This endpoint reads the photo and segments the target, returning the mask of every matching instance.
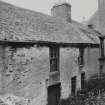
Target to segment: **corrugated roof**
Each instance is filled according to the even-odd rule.
[[[17,7],[7,3],[0,1],[0,39],[12,40],[21,41],[46,41],[50,42],[65,43],[91,43],[95,44],[99,42],[96,39],[96,37],[92,37],[94,38],[92,39],[88,36],[92,34],[88,33],[86,32],[88,31],[82,31],[87,29],[80,27],[81,25],[75,23],[77,22],[68,23],[60,19],[52,17],[52,16],[47,15],[37,12],[21,8]]]

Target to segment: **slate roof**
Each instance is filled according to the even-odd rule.
[[[82,25],[78,23],[73,21],[72,23],[68,23],[58,18],[55,18],[51,16],[47,15],[34,11],[29,10],[14,6],[14,5],[9,4],[2,1],[0,1],[0,40],[18,41],[44,41],[49,42],[66,43],[90,43],[95,44],[99,43],[98,38],[96,37],[96,33],[94,33],[93,33],[86,28],[82,27]]]

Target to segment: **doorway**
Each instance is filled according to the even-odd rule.
[[[61,86],[60,82],[59,84],[53,85],[48,87],[48,105],[59,105],[60,99]]]
[[[75,76],[71,78],[71,94],[74,95],[75,95],[76,91],[76,76]]]
[[[81,74],[81,89],[85,89],[85,72],[84,72],[82,73]]]

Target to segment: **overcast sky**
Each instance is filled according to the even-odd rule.
[[[47,14],[51,15],[50,14],[50,11],[52,6],[53,6],[55,2],[60,1],[67,1],[71,3],[72,7],[72,18],[75,20],[79,21],[83,21],[83,18],[84,16],[86,21],[97,9],[98,5],[98,0],[3,0],[1,1],[5,1],[16,5],[22,7],[37,11]]]

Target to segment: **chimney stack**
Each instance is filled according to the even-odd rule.
[[[58,17],[68,22],[71,22],[71,5],[69,3],[65,2],[60,2],[58,3],[57,3],[52,7],[51,11],[51,15],[55,17]]]

